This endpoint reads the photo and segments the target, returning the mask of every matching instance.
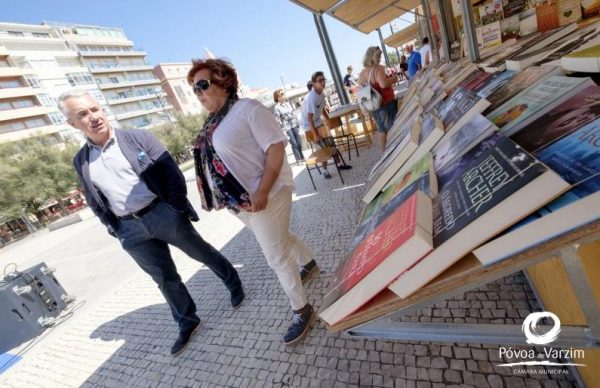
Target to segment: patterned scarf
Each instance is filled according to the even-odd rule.
[[[227,208],[237,213],[243,210],[251,210],[250,195],[228,170],[216,152],[213,145],[213,135],[219,125],[231,108],[238,101],[235,96],[226,101],[225,105],[216,113],[209,115],[195,142],[194,149],[195,168],[197,177],[196,182],[200,195],[202,208],[207,211]],[[208,180],[212,183],[212,190]]]

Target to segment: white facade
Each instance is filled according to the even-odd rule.
[[[74,86],[88,90],[99,98],[100,102],[105,102],[91,75],[79,59],[77,53],[69,48],[64,40],[59,38],[49,26],[6,23],[0,23],[0,142],[13,141],[32,136],[44,135],[57,142],[79,136],[79,131],[73,129],[68,125],[56,106],[58,96]]]
[[[146,52],[135,48],[133,42],[127,39],[122,29],[51,22],[47,22],[57,35],[61,37],[71,49],[77,52],[81,61],[87,68],[105,97],[110,109],[115,116],[120,128],[149,128],[172,120],[172,106],[165,100],[159,81],[153,74],[153,67],[146,62]]]

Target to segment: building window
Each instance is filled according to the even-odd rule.
[[[0,59],[0,67],[10,67],[10,65],[6,59]]]
[[[50,34],[48,33],[33,32],[32,35],[37,38],[50,38]]]
[[[45,106],[53,106],[56,104],[56,100],[51,98],[48,94],[40,94],[37,96],[39,101]]]
[[[8,31],[9,36],[22,36],[20,37],[24,36],[24,33],[19,31]]]
[[[13,101],[12,100],[12,105],[14,109],[20,109],[25,108],[32,107],[36,105],[33,100],[32,100],[28,98],[26,99],[21,99]]]
[[[39,78],[35,75],[31,74],[29,75],[24,75],[25,78],[31,87],[35,88],[39,88],[40,86]]]
[[[57,112],[52,112],[48,114],[48,116],[53,124],[62,124],[65,122],[65,118],[64,117],[61,113]]]
[[[0,89],[11,88],[23,87],[24,86],[20,81],[15,79],[11,80],[10,79],[6,80],[7,79],[3,80],[0,79]]]
[[[91,75],[92,74],[81,72],[76,72],[74,73],[67,73],[66,76],[67,79],[71,85],[72,86],[76,86],[78,85],[94,83],[93,79]]]

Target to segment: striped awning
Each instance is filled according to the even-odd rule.
[[[328,14],[353,28],[365,33],[369,33],[410,11],[417,7],[421,4],[421,0],[289,0],[317,14]]]

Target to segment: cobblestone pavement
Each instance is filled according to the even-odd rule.
[[[219,248],[239,269],[248,296],[239,310],[230,309],[228,292],[213,274],[178,251],[173,252],[179,269],[197,303],[203,326],[187,349],[177,358],[170,357],[169,350],[177,334],[167,306],[150,278],[138,271],[94,308],[75,313],[58,334],[50,336],[23,356],[22,360],[0,376],[0,387],[144,387],[167,386],[220,387],[433,387],[455,386],[498,387],[568,387],[574,385],[572,375],[542,373],[515,375],[509,367],[499,367],[498,346],[351,339],[339,333],[331,334],[322,322],[318,322],[305,340],[292,348],[283,345],[282,336],[291,319],[291,312],[286,298],[264,258],[252,234],[227,212],[204,214],[197,227],[205,238]],[[296,190],[291,227],[316,253],[322,274],[307,285],[309,300],[318,308],[334,269],[340,261],[351,238],[360,207],[365,178],[379,154],[374,148],[361,150],[360,158],[352,157],[353,170],[343,172],[346,184],[342,185],[336,174],[328,181],[316,175],[317,192],[313,191],[306,171],[300,166],[294,167]],[[518,323],[538,305],[522,274],[517,274],[467,293],[462,297],[436,304],[405,320],[429,322],[453,322]],[[198,203],[192,181],[189,187],[192,200]]]

